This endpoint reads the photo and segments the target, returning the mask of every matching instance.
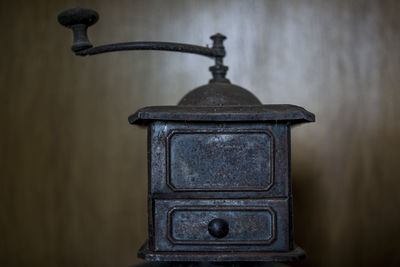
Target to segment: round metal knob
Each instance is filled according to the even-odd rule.
[[[89,9],[81,8],[73,8],[65,10],[58,15],[58,20],[60,24],[71,29],[73,31],[74,39],[72,49],[75,52],[86,49],[92,47],[92,45],[89,41],[87,35],[87,28],[97,22],[99,16],[97,12],[93,10]]]
[[[229,225],[225,220],[217,218],[218,219],[214,219],[208,223],[208,230],[211,235],[217,238],[222,238],[224,237],[228,234],[229,230]]]

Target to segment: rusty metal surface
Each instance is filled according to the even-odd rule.
[[[197,198],[250,197],[258,198],[263,197],[289,197],[288,185],[289,155],[289,125],[285,123],[266,124],[262,123],[196,123],[174,122],[153,122],[149,127],[149,148],[150,192],[165,198],[175,198],[192,196]],[[201,135],[202,139],[192,139]]]
[[[284,121],[280,123],[240,122],[170,122],[154,121],[148,126],[149,158],[149,239],[145,249],[138,254],[147,260],[205,260],[228,261],[233,259],[233,255],[225,252],[235,250],[237,260],[263,261],[276,259],[277,253],[286,260],[302,257],[303,253],[293,255],[293,241],[291,184],[289,175],[290,143],[290,123]],[[210,230],[210,224],[217,219],[227,223],[227,233],[217,238]],[[200,256],[199,251],[210,253]],[[249,254],[238,255],[245,252]]]
[[[290,266],[282,263],[270,262],[239,262],[235,263],[231,262],[227,263],[223,263],[219,262],[220,263],[212,262],[174,262],[168,261],[170,262],[149,262],[138,264],[131,267],[285,267]]]
[[[293,239],[293,219],[290,168],[290,121],[284,121],[271,123],[253,122],[203,122],[155,121],[148,124],[149,160],[149,239],[146,247],[138,255],[148,260],[178,260],[195,261],[199,260],[228,261],[236,260],[255,261],[295,260],[304,257],[304,252],[296,251]],[[210,224],[216,220],[225,223],[225,233],[221,235],[210,232]]]
[[[148,248],[148,244],[146,241],[138,252],[138,257],[151,261],[164,261],[179,262],[198,262],[194,264],[199,264],[203,261],[212,262],[229,266],[229,263],[235,262],[236,266],[262,266],[266,262],[291,262],[300,260],[306,257],[304,250],[295,245],[293,249],[289,251],[278,251],[274,252],[264,251],[231,251],[219,252],[214,250],[201,252],[201,251],[194,252],[177,251],[175,252],[153,251]]]
[[[303,108],[298,106],[292,105],[282,104],[280,105],[264,105],[244,106],[240,105],[234,106],[154,106],[142,108],[128,118],[131,124],[145,124],[151,121],[200,121],[223,122],[235,121],[272,122],[288,121],[292,124],[308,122],[315,122],[315,116]]]
[[[222,131],[219,129],[214,129],[210,130],[204,129],[177,129],[170,132],[167,137],[167,181],[169,186],[175,191],[236,191],[257,190],[268,190],[272,183],[273,164],[274,138],[273,134],[267,129],[249,130],[239,129]]]

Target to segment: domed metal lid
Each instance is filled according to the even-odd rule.
[[[315,116],[303,108],[298,106],[285,104],[275,105],[264,105],[249,91],[241,87],[232,84],[225,78],[226,68],[222,76],[213,78],[209,84],[201,86],[192,90],[183,97],[177,105],[173,106],[154,106],[142,108],[128,118],[131,124],[146,124],[152,121],[207,121],[212,122],[255,121],[287,121],[292,123],[311,122],[315,121]]]
[[[192,122],[196,121],[221,122],[232,122],[236,121],[245,122],[287,121],[293,124],[298,123],[315,121],[315,116],[303,108],[298,106],[285,104],[275,105],[263,105],[255,95],[243,88],[232,84],[225,77],[226,67],[220,77],[214,77],[209,84],[201,86],[192,90],[183,97],[177,105],[173,106],[153,106],[142,108],[128,118],[131,124],[137,124],[141,125],[150,123],[152,121],[181,121]]]
[[[192,90],[183,97],[178,104],[180,106],[219,106],[242,105],[261,105],[261,103],[256,96],[247,90],[241,87],[232,84],[228,82],[210,82],[209,84],[201,86]]]

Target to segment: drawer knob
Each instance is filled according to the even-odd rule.
[[[222,238],[224,237],[228,234],[229,230],[229,225],[225,220],[217,218],[218,219],[214,219],[208,223],[208,230],[211,235],[217,238]]]

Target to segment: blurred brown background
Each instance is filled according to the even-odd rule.
[[[210,44],[209,36],[217,32],[226,34],[228,78],[233,82],[251,90],[265,103],[290,103],[303,106],[317,115],[317,122],[295,128],[292,133],[293,149],[293,168],[296,242],[308,252],[308,259],[295,266],[400,266],[400,163],[398,159],[400,148],[400,1],[268,1],[186,1],[182,0],[166,1],[15,1],[1,1],[0,18],[2,29],[0,72],[1,94],[0,115],[2,119],[0,135],[0,266],[127,266],[139,262],[135,253],[146,237],[146,131],[129,125],[126,117],[142,106],[174,104],[189,90],[208,81],[211,60],[193,55],[159,52],[124,52],[81,58],[74,56],[70,50],[72,36],[70,31],[57,24],[56,16],[63,9],[76,6],[93,8],[100,13],[100,21],[88,31],[94,45],[122,41],[153,40],[185,42],[203,45]]]

